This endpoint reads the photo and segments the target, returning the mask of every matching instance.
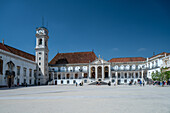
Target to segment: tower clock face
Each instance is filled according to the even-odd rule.
[[[43,33],[43,30],[39,30],[38,33]]]

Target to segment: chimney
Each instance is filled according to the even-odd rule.
[[[4,39],[2,39],[2,43],[4,46]]]

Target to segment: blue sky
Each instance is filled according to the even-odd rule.
[[[154,51],[157,54],[163,52],[170,52],[170,0],[0,0],[0,40],[4,39],[5,44],[22,50],[35,55],[35,33],[36,27],[42,27],[42,15],[44,18],[44,25],[48,28],[49,32],[49,62],[57,53],[76,52],[93,51],[98,55],[102,55],[106,61],[114,57],[151,57]]]

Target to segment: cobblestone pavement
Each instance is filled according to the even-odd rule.
[[[10,88],[12,89],[4,88],[0,88],[0,113],[170,113],[170,87],[148,86],[141,87],[139,86],[89,86],[87,85],[82,87],[78,86],[79,87],[73,86],[40,86],[30,87]]]

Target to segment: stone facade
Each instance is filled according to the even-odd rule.
[[[48,41],[49,37],[47,28],[41,27],[36,29],[36,37],[35,56],[15,48],[9,46],[4,44],[5,43],[0,43],[0,86],[19,85],[27,84],[28,85],[39,85],[52,84],[56,85],[61,84],[69,84],[82,83],[89,84],[93,83],[97,81],[101,81],[106,83],[110,82],[116,85],[121,84],[137,83],[139,81],[144,81],[146,84],[151,78],[151,74],[156,72],[156,71],[160,72],[161,68],[164,67],[170,68],[170,53],[164,52],[153,56],[149,58],[138,57],[116,58],[112,58],[111,60],[107,61],[102,58],[96,56],[93,51],[87,52],[62,53],[58,53],[48,64]]]

